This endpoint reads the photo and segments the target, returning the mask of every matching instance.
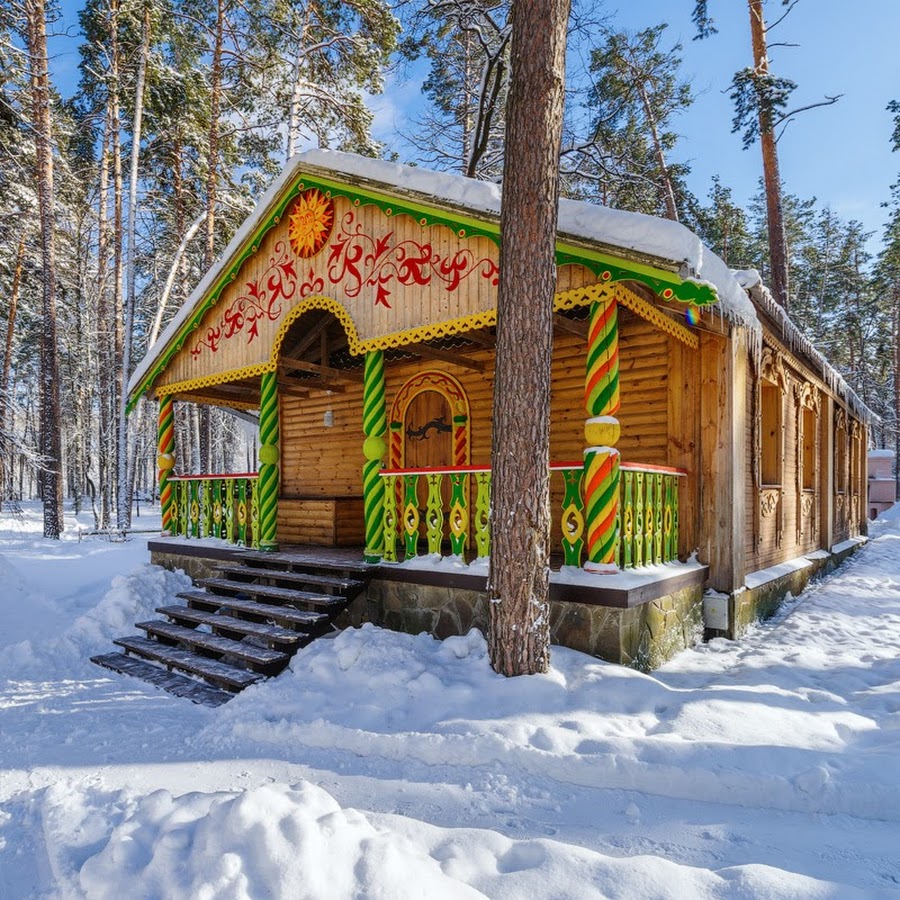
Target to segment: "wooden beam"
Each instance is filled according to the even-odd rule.
[[[554,327],[559,330],[566,333],[571,334],[586,340],[588,335],[589,323],[585,320],[576,320],[570,319],[558,313],[554,313]]]
[[[308,362],[304,360],[283,357],[279,362],[280,366],[287,371],[300,371],[318,375],[324,380],[340,383],[363,383],[363,373],[353,370],[338,369]]]
[[[479,329],[458,335],[464,339],[486,349],[494,349],[496,345],[496,337],[488,332],[484,329]]]
[[[321,317],[295,346],[291,348],[290,355],[293,357],[300,357],[316,340],[319,336],[334,320],[331,314],[324,312]]]
[[[472,369],[483,373],[487,369],[487,365],[484,361],[472,360],[457,352],[438,349],[426,344],[412,344],[404,348],[423,357],[436,359],[463,367]]]

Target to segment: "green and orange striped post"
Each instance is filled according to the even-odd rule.
[[[258,546],[261,551],[274,551],[278,550],[277,535],[277,521],[280,466],[279,427],[279,401],[277,387],[277,375],[273,371],[261,374],[260,389],[259,432],[259,475],[253,491],[258,491],[259,529]]]
[[[383,521],[385,481],[380,474],[387,448],[385,437],[387,433],[387,413],[383,350],[368,351],[365,357],[363,391],[363,430],[366,437],[363,446],[365,461],[363,465],[363,491],[366,545],[363,558],[369,563],[379,563],[384,552],[384,525]]]
[[[616,415],[620,409],[617,303],[611,291],[606,297],[592,303],[588,336],[585,397],[587,416],[584,430],[587,446],[584,452],[584,476],[585,518],[587,533],[587,558],[583,567],[590,572],[616,573],[617,516],[619,487],[619,452],[615,447],[620,435],[620,426]]]
[[[170,477],[175,464],[175,455],[174,401],[171,395],[163,395],[159,401],[158,432],[158,481],[163,534],[171,534],[173,526],[172,517],[173,493],[173,485],[170,481]]]

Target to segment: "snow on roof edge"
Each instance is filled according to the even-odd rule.
[[[374,188],[404,194],[413,194],[435,203],[450,203],[460,210],[496,218],[500,216],[501,188],[498,184],[337,151],[313,149],[293,156],[268,188],[214,265],[204,276],[135,369],[128,383],[129,397],[138,389],[221,273],[242,248],[265,213],[301,169],[325,175],[344,175],[367,182]],[[611,249],[651,257],[674,268],[682,279],[709,283],[715,288],[719,301],[713,309],[733,324],[753,332],[754,344],[762,330],[746,291],[725,263],[681,223],[633,212],[612,209],[581,201],[560,199],[558,229],[559,239],[602,244]]]

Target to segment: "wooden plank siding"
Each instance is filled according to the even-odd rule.
[[[337,539],[330,520],[337,514],[331,499],[361,497],[362,435],[361,421],[362,385],[348,384],[342,393],[314,392],[307,397],[281,396],[281,497],[279,516],[279,540],[321,542]],[[619,444],[623,460],[637,463],[682,465],[692,471],[696,444],[689,422],[680,417],[675,439],[669,432],[669,372],[691,390],[692,351],[643,320],[620,309],[620,379],[622,435]],[[554,345],[551,405],[551,458],[555,461],[581,461],[584,448],[584,389],[585,343],[574,335],[557,333]],[[470,464],[490,465],[494,354],[492,350],[467,350],[466,357],[486,364],[482,372],[454,364],[427,360],[388,363],[386,370],[387,409],[408,378],[427,370],[444,371],[454,376],[464,387],[470,403]],[[692,477],[681,485],[682,520],[688,536],[696,534]],[[555,517],[563,494],[562,476],[554,475],[551,481]],[[321,512],[326,522],[315,524],[312,500],[322,501]],[[325,426],[325,412],[331,411],[332,427]]]
[[[744,536],[745,574],[774,566],[819,549],[826,549],[864,530],[864,519],[858,515],[838,518],[835,514],[838,480],[835,470],[836,460],[834,421],[838,410],[842,410],[849,423],[855,420],[846,403],[840,399],[772,334],[765,332],[764,343],[782,356],[788,386],[782,397],[783,450],[780,481],[781,495],[778,509],[765,515],[760,507],[760,493],[755,482],[754,467],[758,450],[754,416],[760,416],[758,393],[759,375],[748,378],[745,394],[748,413],[744,427],[745,492],[747,504],[744,516]],[[801,437],[799,388],[808,384],[818,396],[815,496],[802,489],[803,443],[809,448],[808,436]],[[855,478],[856,497],[864,490],[864,460],[860,459]],[[858,446],[863,446],[865,428],[859,423]],[[802,509],[804,493],[807,505],[812,499],[812,507],[805,515]],[[851,442],[847,440],[847,458],[849,466]]]

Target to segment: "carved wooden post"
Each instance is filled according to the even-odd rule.
[[[592,572],[613,573],[617,571],[615,556],[617,537],[616,521],[619,498],[619,452],[615,447],[620,435],[620,426],[616,415],[620,408],[617,304],[611,293],[592,304],[588,337],[586,373],[585,404],[588,415],[584,430],[587,447],[584,452],[584,474],[585,518],[587,530],[587,559],[583,567]]]
[[[158,433],[158,480],[160,504],[162,519],[162,533],[167,534],[172,534],[172,514],[173,486],[169,480],[175,461],[174,401],[171,395],[165,395],[159,399]]]
[[[363,447],[365,462],[363,466],[363,491],[366,545],[364,553],[365,562],[378,563],[381,559],[384,549],[384,530],[383,519],[385,480],[379,475],[388,446],[385,437],[387,430],[386,398],[384,371],[384,356],[382,351],[369,351],[365,357],[363,396],[363,429],[366,436]]]
[[[276,372],[268,372],[261,375],[260,389],[259,436],[259,477],[252,489],[258,493],[257,497],[259,514],[258,523],[259,529],[258,542],[259,550],[274,551],[278,550],[277,533],[278,501],[280,468],[279,403]]]

